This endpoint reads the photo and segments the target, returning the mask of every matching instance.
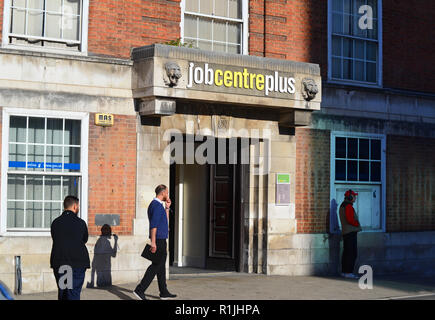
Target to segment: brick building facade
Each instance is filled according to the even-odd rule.
[[[431,161],[435,138],[435,72],[431,57],[435,44],[432,19],[435,9],[432,1],[419,1],[410,9],[408,3],[389,0],[244,0],[212,1],[180,0],[114,1],[72,0],[58,6],[40,0],[33,7],[25,1],[0,0],[2,47],[0,51],[0,136],[7,134],[1,141],[2,167],[0,241],[0,275],[13,288],[14,279],[14,256],[22,256],[23,278],[31,280],[32,287],[23,287],[24,292],[53,290],[54,284],[47,259],[52,243],[46,229],[61,200],[46,197],[47,190],[60,195],[66,192],[77,192],[82,202],[82,217],[87,223],[91,237],[88,246],[92,257],[101,226],[100,219],[113,224],[112,231],[120,236],[120,250],[112,269],[114,282],[135,282],[142,276],[147,264],[138,254],[148,237],[146,210],[156,184],[164,183],[170,186],[175,211],[172,217],[168,265],[225,268],[234,268],[238,271],[292,275],[337,273],[340,257],[340,228],[336,213],[344,189],[353,188],[361,194],[357,209],[364,220],[358,264],[370,264],[377,273],[402,272],[430,272],[434,261],[435,227],[434,205],[435,163]],[[225,253],[214,248],[216,227],[210,224],[212,181],[221,181],[214,166],[167,164],[164,159],[168,141],[165,134],[175,128],[186,139],[204,129],[215,138],[244,138],[240,129],[257,130],[270,132],[270,137],[249,145],[251,160],[247,166],[234,167],[232,208],[232,237],[219,240],[233,248]],[[276,91],[268,97],[257,92],[262,83],[258,81],[255,94],[236,88],[195,88],[200,73],[193,73],[194,89],[189,89],[189,61],[205,68],[206,62],[223,71],[242,72],[245,67],[252,73],[266,75],[276,70],[295,79],[296,91],[286,100]],[[277,174],[289,174],[289,199],[287,205],[277,205]],[[167,61],[178,63],[182,76],[174,87],[162,82]],[[374,29],[358,30],[359,8],[367,4],[372,10]],[[271,152],[269,173],[257,176],[254,157],[264,155],[269,144]],[[304,98],[303,80],[307,78],[314,79],[320,92],[313,100]],[[111,113],[115,118],[113,127],[96,126],[94,119],[97,113]],[[194,48],[180,48],[157,45],[178,39]],[[77,128],[67,127],[75,121],[81,122],[81,144],[73,144]],[[71,141],[48,142],[43,136],[60,134]],[[208,193],[196,204],[192,199],[192,192]],[[210,230],[197,238],[186,236],[195,230]],[[216,128],[233,129],[239,133],[220,135]],[[42,179],[43,196],[39,199],[38,190],[37,179]],[[38,127],[36,118],[45,120]],[[204,221],[198,227],[192,221]]]

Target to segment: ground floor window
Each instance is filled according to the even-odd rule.
[[[63,207],[63,198],[68,195],[74,195],[83,200],[83,181],[86,180],[85,173],[87,169],[87,140],[83,136],[87,136],[88,117],[83,114],[67,114],[47,112],[29,112],[5,110],[3,116],[2,165],[2,181],[2,222],[1,226],[2,232],[11,232],[34,231],[47,232],[53,220],[61,214]],[[84,208],[84,204],[81,200],[81,207]]]
[[[371,134],[348,132],[332,132],[331,139],[331,212],[338,212],[338,208],[344,198],[344,192],[350,188],[359,194],[354,207],[358,214],[363,230],[368,231],[384,231],[385,220],[385,135]],[[331,223],[332,229],[335,223]],[[339,225],[339,218],[337,222]]]

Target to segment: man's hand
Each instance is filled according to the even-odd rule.
[[[151,243],[151,250],[149,250],[153,253],[155,253],[157,248],[156,249],[156,244],[155,243]]]
[[[172,203],[170,198],[167,198],[166,203],[166,209],[168,210],[170,208],[171,204]]]

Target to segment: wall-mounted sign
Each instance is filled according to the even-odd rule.
[[[95,115],[95,124],[98,126],[113,126],[114,122],[114,116],[111,114],[102,113],[98,113],[96,114]]]
[[[290,174],[280,173],[279,172],[276,176],[276,205],[289,205],[290,203]]]

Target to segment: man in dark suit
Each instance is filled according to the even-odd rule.
[[[168,188],[164,185],[158,185],[155,190],[156,196],[150,204],[148,208],[149,228],[149,236],[151,240],[151,253],[156,254],[156,258],[148,268],[142,280],[133,292],[136,297],[141,300],[146,300],[145,294],[144,294],[154,278],[157,274],[158,283],[160,294],[160,299],[176,298],[176,296],[168,291],[166,284],[166,271],[165,266],[167,255],[167,242],[169,227],[168,229],[169,213],[171,202],[168,192]]]
[[[78,217],[79,207],[79,199],[74,196],[67,196],[64,200],[64,212],[51,223],[51,234],[53,243],[50,260],[50,264],[55,276],[58,289],[58,300],[80,300],[80,294],[84,281],[86,269],[90,267],[90,261],[88,251],[85,245],[88,240],[88,231],[86,223]]]

